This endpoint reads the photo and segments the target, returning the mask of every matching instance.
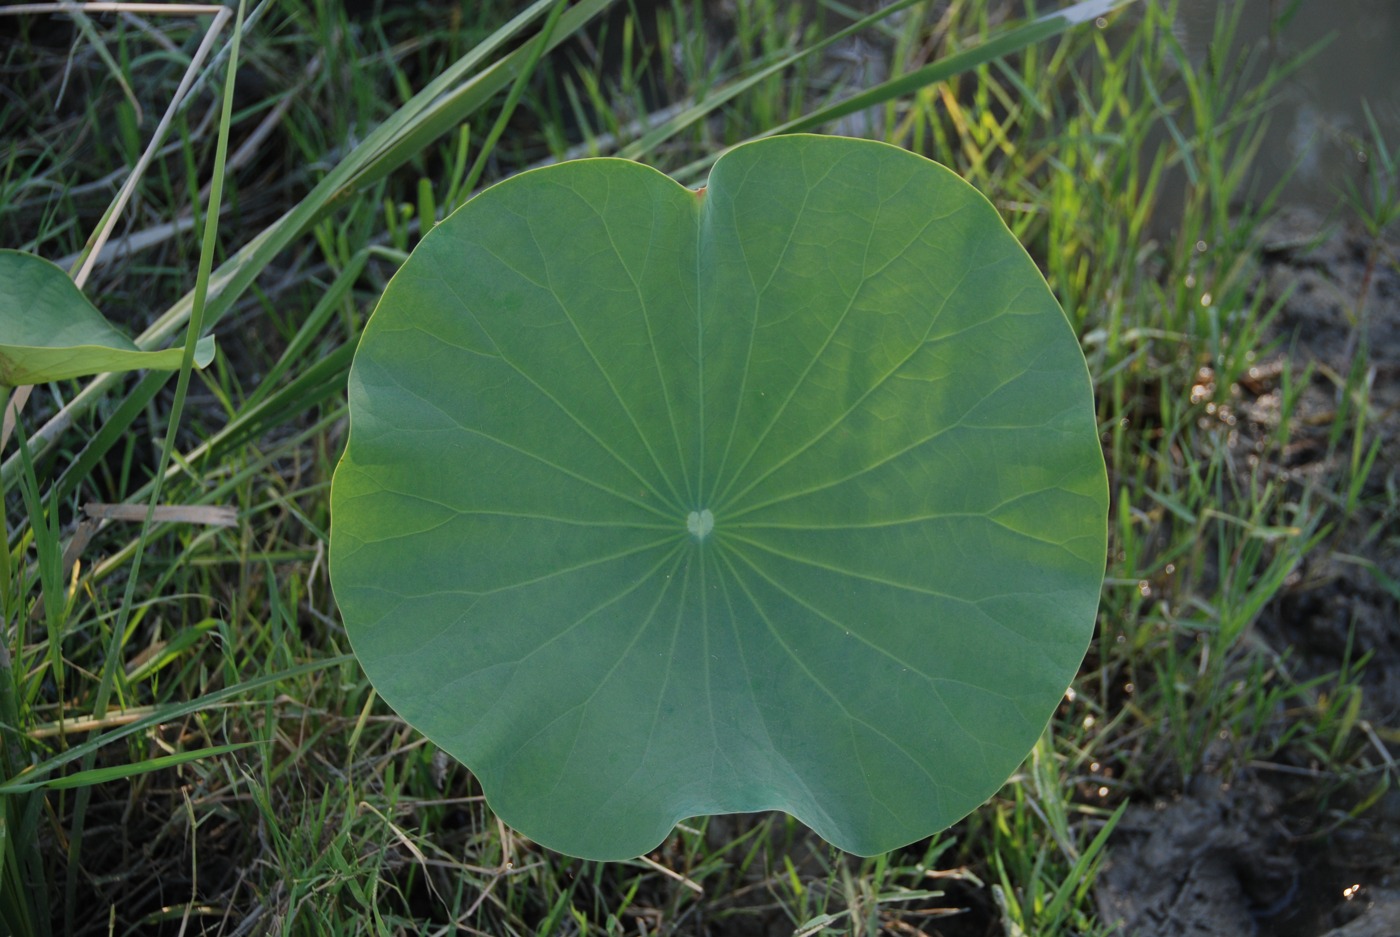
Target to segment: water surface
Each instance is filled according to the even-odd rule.
[[[1367,101],[1391,152],[1400,151],[1400,0],[1262,0],[1179,0],[1178,33],[1190,55],[1203,60],[1218,16],[1242,5],[1239,51],[1263,43],[1259,74],[1268,61],[1283,62],[1326,39],[1327,44],[1282,84],[1279,105],[1274,109],[1254,180],[1267,186],[1296,166],[1282,200],[1326,210],[1336,205],[1338,190],[1346,177],[1359,182],[1366,168],[1372,137],[1362,106]]]

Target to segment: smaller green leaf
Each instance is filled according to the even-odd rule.
[[[157,351],[144,351],[109,323],[62,269],[41,257],[14,250],[0,250],[0,385],[14,387],[103,373],[140,369],[169,370],[179,369],[185,349],[178,347]],[[195,366],[202,368],[213,359],[215,348],[213,336],[200,339],[195,354]]]

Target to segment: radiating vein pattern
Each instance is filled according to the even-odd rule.
[[[546,845],[588,858],[622,858],[648,851],[683,817],[782,808],[839,846],[868,855],[934,832],[977,806],[1016,768],[1065,690],[1089,640],[1105,558],[1106,487],[1085,363],[1072,330],[1034,266],[986,200],[947,170],[910,153],[871,142],[795,135],[742,145],[719,159],[703,192],[688,191],[653,170],[618,160],[584,160],[525,173],[484,192],[430,233],[395,277],[366,329],[350,379],[351,433],[333,488],[332,580],[356,651],[379,691],[405,718],[474,770],[500,816]]]

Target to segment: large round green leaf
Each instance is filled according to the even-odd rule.
[[[944,828],[986,799],[1021,762],[1072,678],[1090,636],[1105,561],[1107,493],[1087,370],[1073,332],[1033,264],[984,197],[943,167],[890,145],[795,135],[742,145],[716,162],[706,190],[690,191],[647,167],[615,159],[582,160],[525,173],[485,191],[427,235],[390,284],[363,337],[350,378],[351,439],[333,483],[331,575],[354,649],[380,693],[406,719],[471,768],[503,819],[550,848],[590,858],[623,858],[650,850],[685,816],[778,808],[794,814],[840,848],[867,855]]]

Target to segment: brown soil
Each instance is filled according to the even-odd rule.
[[[1277,648],[1291,647],[1309,676],[1338,669],[1351,634],[1354,654],[1373,654],[1364,671],[1365,712],[1377,725],[1400,727],[1400,527],[1394,514],[1386,515],[1371,505],[1388,501],[1393,512],[1400,461],[1400,243],[1374,244],[1359,231],[1336,231],[1315,245],[1311,237],[1321,224],[1313,215],[1297,212],[1284,216],[1273,229],[1275,249],[1266,253],[1265,275],[1270,301],[1290,293],[1274,329],[1289,346],[1295,363],[1315,365],[1314,376],[1303,393],[1300,408],[1304,430],[1297,442],[1297,464],[1288,469],[1299,483],[1338,469],[1328,462],[1327,430],[1338,403],[1338,386],[1357,359],[1363,332],[1367,337],[1371,411],[1366,446],[1378,441],[1381,448],[1361,493],[1360,509],[1344,522],[1332,542],[1333,550],[1315,550],[1303,571],[1302,581],[1261,622],[1262,633]],[[1334,464],[1350,457],[1350,449],[1345,447],[1330,458]],[[1358,316],[1359,296],[1366,299]]]

